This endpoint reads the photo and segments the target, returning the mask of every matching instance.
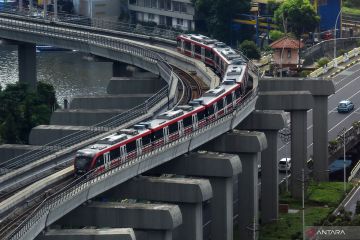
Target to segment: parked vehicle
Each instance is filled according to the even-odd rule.
[[[354,105],[351,101],[347,100],[342,100],[344,101],[340,101],[338,106],[337,109],[338,113],[342,113],[343,112],[347,113],[353,110],[354,109]]]
[[[281,171],[290,171],[291,167],[291,158],[282,158],[279,162],[278,167],[280,172]]]

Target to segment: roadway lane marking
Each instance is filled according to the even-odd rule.
[[[359,191],[360,187],[358,187],[355,191],[354,193],[344,205],[344,207],[349,204],[349,203],[352,199],[352,197],[353,199],[358,191]]]

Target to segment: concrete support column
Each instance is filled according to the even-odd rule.
[[[203,219],[202,202],[209,200],[212,196],[212,189],[209,180],[205,179],[177,178],[153,177],[137,177],[139,178],[132,179],[105,193],[105,196],[117,200],[126,198],[131,199],[149,200],[158,202],[161,201],[176,204],[179,206],[182,214],[183,222],[179,227],[174,230],[173,235],[173,239],[178,240],[186,239],[199,240],[203,240]]]
[[[32,43],[19,43],[18,48],[18,54],[19,76],[19,82],[28,84],[29,88],[35,91],[37,82],[36,61],[36,45]]]
[[[44,235],[39,235],[35,240],[65,240],[63,239],[70,240],[136,240],[135,234],[132,228],[113,228],[111,229],[56,229],[52,229],[45,232]]]
[[[163,204],[150,204],[134,203],[136,204],[113,202],[93,202],[86,206],[81,206],[68,214],[56,222],[55,225],[68,226],[72,228],[79,228],[85,226],[95,226],[99,228],[120,228],[127,227],[135,229],[136,240],[146,240],[150,239],[155,240],[172,240],[172,231],[182,223],[182,216],[179,207],[175,205]]]
[[[328,113],[328,96],[317,95],[319,96],[314,96],[313,121],[313,148],[314,172],[314,176],[315,180],[320,181],[329,181],[328,162],[328,123],[327,119]]]
[[[291,158],[292,162],[291,169],[291,174],[290,178],[291,184],[291,193],[294,198],[300,199],[302,196],[302,190],[301,175],[302,169],[306,170],[307,150],[307,111],[292,111],[291,114]]]
[[[267,148],[267,141],[264,133],[234,130],[234,132],[224,134],[203,146],[205,149],[220,152],[235,153],[239,155],[242,163],[242,171],[239,175],[238,179],[239,211],[239,239],[246,240],[258,239],[258,233],[255,228],[258,224],[258,163],[260,160],[261,152]]]
[[[232,178],[241,172],[241,163],[239,158],[237,155],[227,154],[205,153],[189,153],[191,154],[184,155],[162,165],[150,171],[149,174],[164,173],[170,173],[182,175],[205,177],[209,179],[211,184],[213,195],[210,201],[211,221],[211,225],[210,229],[211,239],[218,240],[233,240],[233,195]]]
[[[114,61],[113,64],[113,68],[112,66],[113,72],[113,77],[121,77],[128,76],[132,75],[127,71],[127,65],[128,64],[117,61]]]
[[[261,153],[261,177],[263,180],[261,183],[261,223],[267,223],[279,218],[278,217],[278,205],[279,201],[278,192],[279,187],[278,186],[278,154],[277,156],[278,148],[278,130],[282,129],[285,125],[286,117],[284,111],[254,111],[251,115],[244,120],[238,127],[239,129],[248,130],[258,130],[264,132],[267,140],[268,147]]]

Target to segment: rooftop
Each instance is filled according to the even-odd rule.
[[[282,37],[284,38],[279,39],[271,44],[270,45],[271,48],[274,49],[283,49],[281,48],[290,49],[298,49],[299,47],[299,40],[287,37]],[[300,42],[300,48],[302,48],[304,47],[304,43],[302,42]]]

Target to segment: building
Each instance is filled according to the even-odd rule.
[[[320,17],[320,23],[319,28],[320,32],[326,31],[332,29],[334,29],[336,24],[337,24],[337,29],[340,29],[341,23],[341,14],[340,10],[342,5],[342,0],[313,0],[311,1],[313,4],[315,9]]]
[[[119,18],[121,6],[121,1],[117,0],[73,0],[74,8],[76,14],[78,14],[92,18],[99,18],[116,21]]]
[[[136,22],[146,22],[182,30],[186,31],[190,31],[195,30],[195,24],[194,20],[195,10],[191,0],[129,0],[128,4],[128,8],[130,12],[131,19]]]
[[[273,55],[273,61],[275,65],[279,71],[290,71],[295,70],[298,68],[299,60],[299,47],[303,49],[304,45],[301,41],[300,43],[299,40],[287,37],[284,37],[270,44],[270,47],[274,50]]]

